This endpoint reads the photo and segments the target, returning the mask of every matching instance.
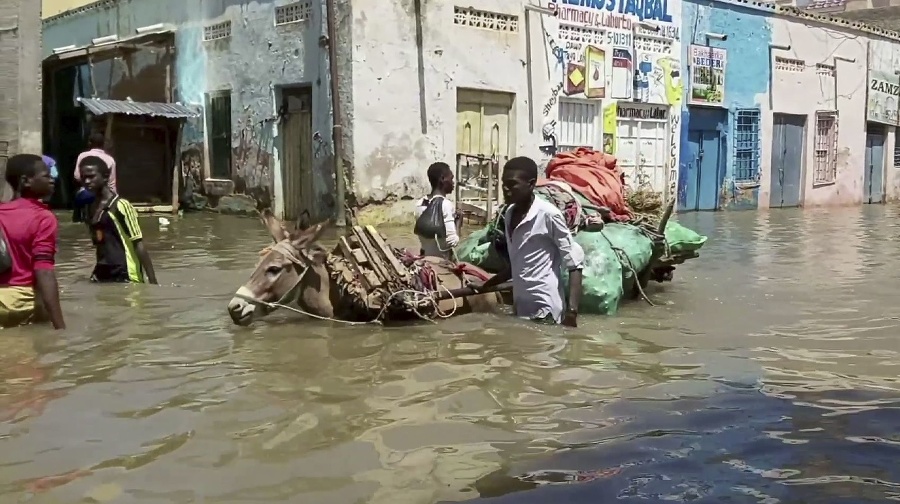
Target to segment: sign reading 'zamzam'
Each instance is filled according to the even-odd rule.
[[[896,83],[892,83],[873,78],[870,81],[870,90],[879,92],[895,96],[900,96],[900,84]]]
[[[869,89],[867,103],[867,121],[896,125],[900,125],[898,118],[900,110],[900,76],[872,69],[868,74],[868,85]]]

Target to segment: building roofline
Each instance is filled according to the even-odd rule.
[[[98,0],[91,3],[61,12],[43,19],[42,20],[43,25],[51,24],[64,19],[76,16],[95,10],[103,8],[111,8],[120,3],[120,0]]]
[[[771,14],[779,15],[790,18],[802,19],[873,35],[900,42],[900,32],[885,29],[857,21],[852,21],[825,14],[789,6],[782,6],[772,3],[750,0],[711,0],[715,3],[723,4],[746,8]],[[99,0],[84,6],[69,10],[42,20],[42,24],[46,25],[68,18],[103,8],[111,8],[118,5],[122,0]]]
[[[808,11],[794,7],[775,5],[777,4],[750,0],[712,0],[713,3],[719,3],[758,11],[788,18],[802,19],[849,30],[868,34],[895,41],[900,41],[900,32],[885,29],[862,22],[848,20],[824,14]]]

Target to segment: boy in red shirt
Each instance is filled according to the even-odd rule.
[[[6,257],[0,257],[0,327],[11,327],[41,320],[46,314],[56,329],[65,329],[59,297],[59,288],[54,268],[57,249],[58,222],[54,215],[42,201],[54,192],[54,182],[49,169],[40,156],[28,154],[12,156],[7,162],[5,178],[14,191],[14,200],[0,205],[0,238],[6,242]]]

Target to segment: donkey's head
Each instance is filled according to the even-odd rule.
[[[234,322],[239,325],[249,325],[258,316],[266,315],[276,308],[274,304],[287,305],[297,300],[301,290],[304,276],[310,268],[322,267],[328,254],[317,242],[318,237],[328,225],[328,221],[310,226],[308,213],[304,213],[294,230],[288,230],[274,215],[269,209],[261,213],[261,219],[271,235],[275,243],[261,252],[261,259],[246,283],[238,289],[234,298],[228,303],[228,312]]]

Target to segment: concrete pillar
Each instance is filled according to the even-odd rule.
[[[0,0],[0,174],[5,173],[5,163],[9,156],[19,153],[29,153],[40,154],[42,150],[42,82],[41,65],[42,45],[41,2],[33,0]],[[6,201],[12,194],[4,180],[1,200]]]

